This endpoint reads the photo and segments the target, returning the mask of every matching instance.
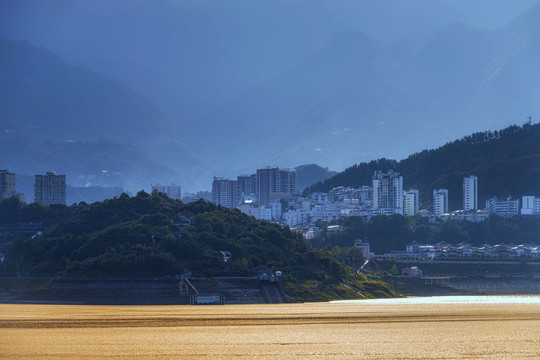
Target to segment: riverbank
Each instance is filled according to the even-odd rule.
[[[171,278],[34,278],[0,278],[0,303],[38,303],[47,304],[132,305],[173,305],[190,304],[189,296],[195,292],[190,289],[187,294],[181,294],[179,286],[179,280]],[[251,278],[239,279],[196,279],[192,280],[199,292],[208,294],[218,292],[226,297],[227,303],[238,304],[266,303],[265,299],[260,289],[260,285],[257,279]]]
[[[306,359],[311,360],[408,359],[533,359],[540,358],[540,297],[509,297],[474,300],[470,298],[453,297],[447,302],[436,298],[371,300],[327,303],[205,306],[134,306],[0,305],[0,358],[20,360],[25,359],[67,359],[89,357],[96,359],[167,359],[172,358],[188,360],[203,359]]]
[[[193,294],[192,289],[186,294],[180,293],[179,280],[172,278],[111,278],[107,279],[81,278],[70,279],[64,278],[0,278],[0,303],[116,305],[176,305],[189,304],[189,295]],[[387,284],[399,294],[406,296],[499,295],[540,294],[540,278],[519,275],[515,276],[507,275],[503,276],[471,276],[467,277],[459,276],[450,277],[449,286],[438,286],[426,285],[422,279],[391,276],[381,278],[382,282]],[[255,278],[223,278],[205,279],[201,278],[191,280],[199,292],[205,294],[222,294],[227,304],[259,304],[276,302],[268,298],[267,293],[260,282]],[[318,301],[325,301],[343,298],[334,292],[327,294]],[[298,299],[285,295],[280,302],[299,302]],[[290,294],[294,293],[289,285],[285,286],[285,291]],[[325,284],[313,284],[312,292]],[[357,293],[356,298],[365,299],[365,294]],[[354,293],[351,293],[346,298],[354,298]],[[387,298],[387,294],[381,294],[381,297]],[[300,288],[294,290],[300,293]]]

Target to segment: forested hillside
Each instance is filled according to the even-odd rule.
[[[141,277],[175,275],[190,271],[195,276],[251,276],[256,269],[271,269],[284,271],[288,291],[296,294],[297,289],[301,289],[301,299],[343,298],[358,297],[355,292],[343,287],[343,283],[365,293],[365,286],[370,288],[369,293],[385,296],[393,293],[383,285],[356,273],[326,250],[309,250],[302,234],[269,222],[257,220],[236,210],[226,209],[201,200],[186,205],[156,192],[151,194],[141,192],[133,197],[124,194],[113,199],[91,204],[81,203],[67,207],[62,205],[44,207],[36,204],[25,205],[14,197],[0,203],[0,226],[8,230],[22,222],[41,222],[47,230],[43,234],[17,240],[4,250],[5,256],[3,274],[7,275],[17,272],[26,276],[51,276],[56,275],[93,277]],[[306,284],[319,282],[325,280],[326,295],[316,294]],[[228,251],[232,255],[229,261],[224,262],[221,251]]]
[[[355,165],[329,179],[306,188],[304,195],[319,191],[327,191],[336,186],[352,186],[371,185],[371,179],[374,171],[393,169],[400,172],[404,179],[404,189],[420,189],[421,208],[431,206],[433,189],[445,188],[449,190],[450,210],[460,209],[462,201],[462,185],[463,177],[469,175],[478,175],[479,205],[492,196],[506,197],[510,195],[517,197],[525,195],[540,195],[540,124],[526,124],[522,126],[514,125],[498,131],[479,132],[452,142],[433,150],[426,150],[412,155],[401,161],[381,159]]]

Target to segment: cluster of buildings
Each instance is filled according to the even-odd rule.
[[[58,175],[54,172],[48,172],[44,175],[35,175],[34,180],[34,202],[35,202],[41,205],[66,204],[66,186],[65,175]],[[0,201],[13,196],[17,196],[22,201],[24,201],[24,194],[17,193],[15,189],[15,173],[10,173],[6,170],[0,170]]]
[[[181,186],[177,185],[173,184],[169,185],[161,185],[159,184],[151,185],[151,188],[152,192],[157,191],[166,194],[169,198],[174,199],[180,200],[182,199],[181,192]]]
[[[462,258],[470,257],[475,258],[526,258],[524,257],[536,258],[540,257],[540,245],[536,244],[522,244],[518,245],[512,244],[498,244],[494,245],[488,244],[484,244],[480,246],[476,246],[466,243],[462,243],[455,245],[451,245],[444,242],[433,244],[421,244],[414,242],[406,246],[406,250],[403,252],[396,251],[382,256],[382,257],[428,260],[433,260],[437,258],[459,257]]]
[[[419,191],[415,189],[404,190],[403,178],[399,173],[392,170],[374,172],[371,186],[362,186],[358,188],[344,187],[335,187],[327,193],[315,192],[308,198],[294,197],[296,180],[294,171],[275,168],[257,169],[256,174],[239,176],[236,180],[214,177],[212,193],[214,203],[231,208],[235,207],[248,214],[260,219],[272,221],[291,227],[302,229],[307,237],[313,236],[318,230],[313,224],[319,220],[330,221],[349,216],[360,216],[368,219],[373,216],[399,214],[409,216],[418,215],[429,217],[430,221],[454,219],[465,220],[477,222],[486,220],[491,214],[508,217],[519,215],[540,215],[540,198],[533,196],[523,196],[520,207],[520,200],[509,197],[505,199],[491,198],[486,201],[485,208],[479,209],[478,192],[478,178],[474,174],[463,178],[463,209],[449,212],[449,191],[444,188],[433,190],[432,211],[425,209],[419,210]]]
[[[213,203],[226,207],[232,208],[247,204],[252,208],[261,208],[258,210],[250,210],[250,211],[262,213],[262,218],[267,219],[266,213],[271,212],[272,205],[277,215],[277,204],[282,199],[292,199],[296,191],[296,174],[295,170],[284,169],[267,167],[263,169],[257,169],[255,174],[238,176],[236,180],[233,180],[222,177],[214,177],[212,188],[212,199]],[[279,218],[281,215],[281,210],[279,210]],[[247,209],[244,205],[243,209]]]
[[[66,175],[58,175],[53,171],[42,175],[34,175],[34,202],[43,205],[66,204]],[[22,201],[26,201],[23,193],[17,193],[15,187],[15,174],[11,173],[6,170],[0,170],[0,201],[16,196]],[[156,191],[167,194],[171,199],[181,199],[181,187],[175,184],[167,185],[155,184],[157,185],[151,185],[152,191]]]

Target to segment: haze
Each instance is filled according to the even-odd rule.
[[[289,167],[314,163],[336,170],[381,157],[400,159],[423,149],[436,147],[474,131],[497,129],[513,123],[520,124],[539,113],[540,71],[540,2],[529,0],[488,0],[286,1],[229,0],[105,1],[48,0],[44,1],[0,1],[0,165],[18,174],[31,176],[51,170],[67,174],[70,185],[120,186],[133,192],[157,182],[180,182],[186,191],[208,190],[213,176],[235,176],[267,165]]]

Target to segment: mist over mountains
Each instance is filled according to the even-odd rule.
[[[287,167],[315,163],[338,171],[352,164],[381,157],[402,159],[411,153],[436,146],[475,131],[501,128],[540,113],[540,70],[540,2],[531,1],[383,1],[226,1],[55,1],[0,2],[0,167],[28,175],[53,169],[69,174],[68,179],[101,186],[96,179],[103,169],[120,175],[116,184],[134,192],[154,182],[177,182],[187,190],[208,189],[213,175],[232,176],[268,165]]]

